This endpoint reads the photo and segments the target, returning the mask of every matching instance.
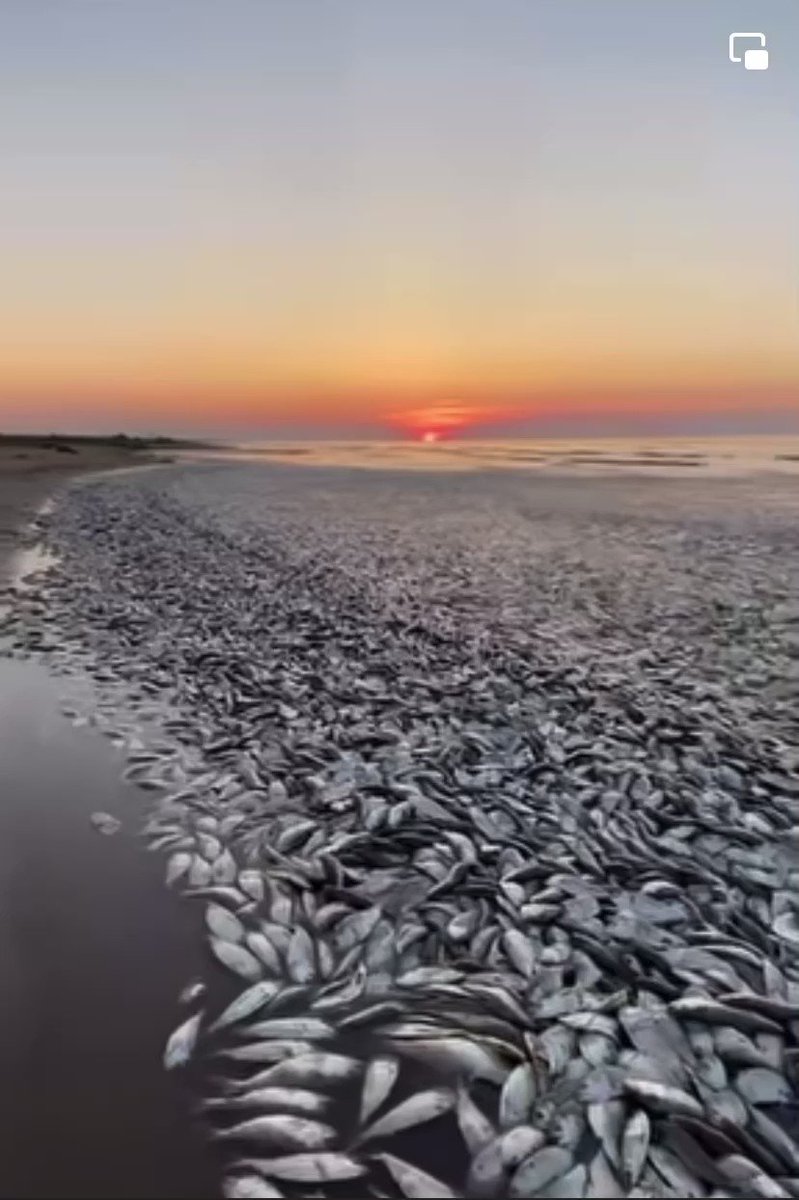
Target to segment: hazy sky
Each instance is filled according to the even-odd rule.
[[[798,251],[799,172],[799,4],[794,0],[102,0],[0,0],[0,427],[135,429],[231,433],[419,431],[463,420],[484,430],[619,429],[650,421],[654,427],[799,428]],[[727,61],[728,33],[752,29],[767,33],[771,68],[752,73]]]

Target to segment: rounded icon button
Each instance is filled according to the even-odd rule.
[[[769,54],[766,48],[766,38],[764,34],[759,32],[736,32],[729,35],[729,58],[732,63],[743,63],[745,70],[767,70],[769,63]],[[760,48],[750,48],[745,50],[743,56],[736,54],[736,42],[745,39],[757,39],[760,43]]]

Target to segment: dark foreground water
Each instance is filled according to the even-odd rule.
[[[179,1080],[165,1074],[160,1062],[164,1041],[180,1017],[176,997],[185,984],[202,972],[201,941],[193,928],[198,913],[184,909],[163,887],[161,858],[144,852],[136,835],[147,796],[120,782],[118,753],[98,734],[74,728],[56,711],[57,685],[36,665],[0,659],[0,1089],[0,1194],[4,1197],[211,1197],[218,1194],[215,1168],[204,1137],[191,1116],[192,1099]],[[123,831],[109,838],[95,832],[88,817],[99,808],[113,813],[123,820]]]

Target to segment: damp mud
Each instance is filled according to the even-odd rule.
[[[194,926],[197,918],[162,888],[160,861],[143,849],[138,834],[149,798],[146,793],[120,782],[118,751],[94,730],[72,728],[57,709],[58,683],[38,664],[0,658],[0,958],[4,968],[0,995],[0,1066],[4,1114],[0,1129],[0,1197],[58,1197],[212,1197],[218,1195],[215,1166],[192,1111],[194,1103],[184,1084],[165,1073],[160,1062],[164,1044],[178,1012],[177,995],[188,981],[203,974],[204,954]],[[89,820],[95,810],[108,811],[123,823],[116,837],[102,837]]]

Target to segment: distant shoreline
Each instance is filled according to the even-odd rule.
[[[111,436],[0,433],[0,584],[7,582],[10,562],[24,528],[34,517],[39,507],[53,490],[77,475],[173,462],[172,451],[210,447],[207,443],[161,437],[130,437],[123,434]]]

